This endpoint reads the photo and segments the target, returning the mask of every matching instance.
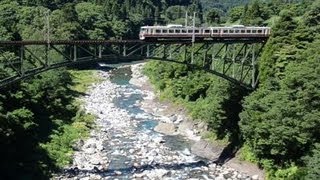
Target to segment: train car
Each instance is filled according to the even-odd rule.
[[[211,34],[215,37],[215,35],[220,37],[224,37],[243,38],[249,37],[253,38],[260,37],[268,37],[270,34],[270,27],[248,27],[241,25],[236,25],[229,27],[225,27],[219,28],[219,34]]]
[[[195,37],[199,39],[202,38],[210,38],[211,34],[211,28],[197,27],[196,28],[190,27],[185,27],[181,25],[170,25],[172,24],[165,26],[142,26],[140,32],[139,37],[141,40],[160,39],[187,39],[192,38],[193,34],[195,34]]]
[[[168,39],[191,39],[194,35],[196,39],[215,38],[262,38],[270,36],[270,27],[248,27],[241,25],[235,25],[228,27],[185,27],[181,25],[170,24],[166,26],[143,26],[140,31],[139,38],[142,40],[148,40],[155,39],[153,40]]]

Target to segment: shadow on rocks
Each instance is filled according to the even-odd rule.
[[[157,163],[144,165],[136,167],[137,166],[131,166],[129,167],[116,169],[100,170],[96,167],[95,167],[91,170],[81,170],[76,167],[74,168],[64,170],[63,174],[61,175],[71,178],[76,176],[88,174],[88,173],[93,174],[98,174],[104,176],[116,176],[120,175],[116,172],[121,172],[121,175],[128,175],[136,173],[140,173],[146,170],[162,169],[169,170],[180,170],[186,168],[194,168],[199,167],[206,166],[210,165],[208,163],[202,160],[199,161],[187,163],[169,164],[161,164]]]

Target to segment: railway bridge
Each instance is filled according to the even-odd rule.
[[[41,41],[0,41],[0,88],[48,70],[66,66],[89,62],[103,62],[107,64],[117,64],[133,62],[144,60],[154,60],[165,61],[184,64],[192,68],[204,70],[227,80],[231,82],[249,89],[254,89],[257,85],[259,74],[257,70],[257,64],[260,53],[268,37],[239,37],[212,38],[193,41],[184,39],[159,39],[146,41],[138,40],[63,40]]]

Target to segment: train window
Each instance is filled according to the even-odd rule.
[[[210,33],[210,30],[205,30],[204,33]]]
[[[160,29],[156,29],[156,33],[161,33],[161,30]]]
[[[189,29],[188,32],[189,33],[193,33],[193,30]]]
[[[198,28],[196,31],[195,29],[195,33],[199,33],[199,32]]]
[[[251,33],[251,30],[247,30],[246,33]]]
[[[174,31],[175,30],[171,29],[170,28],[169,33],[174,33]]]
[[[218,30],[214,29],[213,31],[212,29],[212,33],[218,33]]]
[[[175,33],[180,33],[180,30],[179,29],[175,29]]]
[[[258,31],[256,30],[252,30],[252,33],[256,33]]]
[[[239,30],[235,30],[235,33],[239,33],[241,31]]]
[[[223,30],[223,33],[228,33],[228,30]]]
[[[261,33],[262,33],[262,30],[259,30],[256,32]]]
[[[184,29],[180,31],[183,33],[185,33],[188,32]]]
[[[234,30],[229,30],[229,33],[234,33]]]
[[[168,33],[168,30],[167,29],[163,29],[163,33]]]
[[[245,33],[245,30],[241,30],[241,33]]]

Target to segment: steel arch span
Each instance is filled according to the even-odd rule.
[[[0,88],[48,70],[81,63],[94,62],[103,62],[107,64],[118,64],[131,62],[132,63],[144,60],[156,60],[184,64],[195,69],[199,69],[204,70],[227,80],[231,82],[249,89],[253,89],[257,86],[259,74],[257,70],[257,64],[260,52],[268,38],[218,38],[193,42],[185,40],[158,40],[152,41],[130,40],[77,40],[73,41],[69,40],[63,40],[47,42],[48,41],[0,41]]]

